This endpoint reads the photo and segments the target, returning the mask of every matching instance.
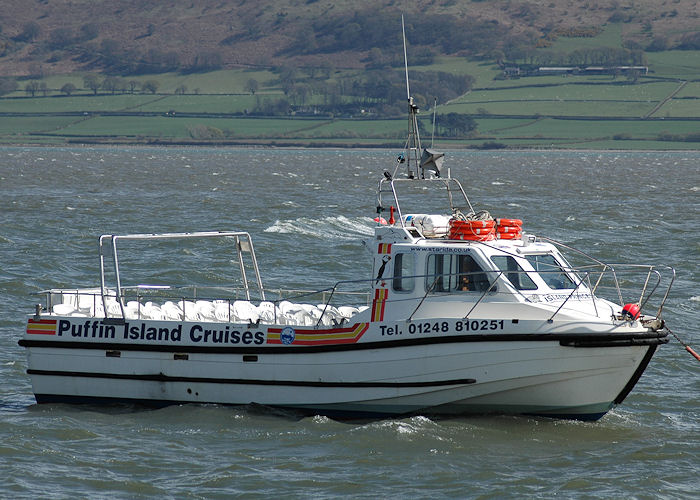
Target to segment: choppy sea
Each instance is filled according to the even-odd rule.
[[[646,372],[624,403],[595,423],[529,417],[493,416],[435,419],[418,416],[365,422],[340,422],[319,416],[303,418],[266,408],[182,405],[155,410],[126,406],[36,405],[26,371],[25,351],[17,343],[43,288],[99,285],[97,237],[106,234],[240,229],[252,233],[265,286],[304,286],[369,277],[369,258],[360,241],[372,234],[376,184],[385,169],[393,170],[397,150],[362,151],[184,148],[48,148],[0,147],[0,498],[310,498],[699,498],[700,450],[700,364],[675,340],[660,348]],[[606,261],[665,264],[675,267],[678,275],[664,313],[668,325],[682,340],[700,350],[700,152],[627,153],[591,152],[451,152],[446,159],[453,175],[462,181],[473,205],[504,217],[523,218],[528,232],[550,236]],[[227,260],[194,253],[195,270],[183,272],[178,261],[164,262],[159,274],[227,283]]]

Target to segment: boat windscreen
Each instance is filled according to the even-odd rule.
[[[538,288],[532,279],[528,276],[527,271],[523,270],[514,257],[505,255],[501,255],[499,256],[492,256],[491,259],[496,266],[517,290],[535,290]]]
[[[540,275],[548,286],[552,289],[572,289],[576,287],[573,281],[568,275],[558,261],[550,254],[532,254],[525,256],[527,260]]]

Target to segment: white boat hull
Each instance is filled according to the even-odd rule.
[[[360,342],[301,346],[254,345],[242,346],[175,345],[95,338],[37,340],[28,334],[23,344],[29,349],[29,370],[37,402],[126,401],[159,405],[176,403],[259,404],[343,417],[387,416],[416,413],[433,414],[505,413],[546,415],[586,419],[598,419],[629,392],[663,338],[643,333],[606,338],[586,347],[586,335],[571,336],[552,334],[507,334],[456,335],[454,331],[438,335],[385,340],[388,325],[372,322]],[[261,328],[266,339],[276,339],[273,326]]]

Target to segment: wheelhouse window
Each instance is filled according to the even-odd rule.
[[[491,259],[496,266],[517,290],[536,290],[538,287],[518,263],[514,257],[503,255],[501,256],[492,256]]]
[[[411,292],[414,288],[415,274],[414,255],[410,253],[398,253],[394,256],[393,279],[393,290],[401,292]]]
[[[534,254],[525,256],[531,265],[540,275],[548,286],[553,289],[574,289],[576,286],[564,269],[554,257],[552,254]]]
[[[471,255],[447,254],[436,254],[428,255],[426,275],[426,289],[436,292],[472,291],[483,292],[489,289],[490,283],[482,267]]]

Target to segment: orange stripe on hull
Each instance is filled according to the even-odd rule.
[[[294,327],[295,337],[293,343],[295,345],[322,345],[343,344],[356,343],[368,329],[369,323],[356,323],[350,327],[319,330],[298,329]],[[268,333],[267,344],[283,344],[280,337],[283,328],[269,328]]]
[[[26,332],[27,334],[48,335],[55,335],[57,322],[56,320],[39,320],[29,319],[28,322]]]

